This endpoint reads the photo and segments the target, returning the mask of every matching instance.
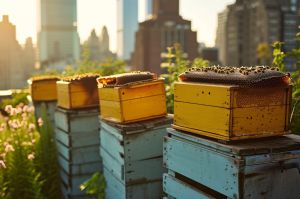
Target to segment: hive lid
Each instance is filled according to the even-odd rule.
[[[265,66],[245,67],[229,67],[211,66],[213,67],[196,68],[192,68],[187,71],[179,76],[180,80],[186,82],[212,83],[217,84],[222,84],[244,86],[269,86],[288,85],[290,81],[289,74],[285,74],[280,72],[278,68]]]
[[[39,76],[31,77],[31,78],[27,80],[28,84],[32,84],[33,82],[46,81],[58,81],[60,78],[58,76],[50,75],[43,75]]]
[[[96,81],[97,78],[101,76],[99,74],[89,73],[84,73],[86,74],[82,74],[70,76],[62,78],[62,81],[69,82],[87,81]]]
[[[116,75],[101,77],[97,79],[98,84],[102,85],[104,87],[115,87],[124,86],[130,84],[138,83],[141,82],[157,80],[157,76],[155,73],[145,72],[133,72],[131,73],[125,73]]]
[[[226,144],[220,143],[215,140],[207,138],[197,135],[189,133],[185,133],[171,128],[166,129],[170,134],[171,138],[173,136],[189,141],[193,143],[202,145],[215,151],[231,154],[238,155],[257,155],[262,154],[277,153],[294,150],[300,150],[300,136],[296,135],[289,135],[274,137],[267,138],[253,139],[238,141],[232,143]]]

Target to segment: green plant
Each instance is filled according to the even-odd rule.
[[[37,199],[42,198],[41,188],[43,183],[40,179],[40,173],[36,168],[35,160],[36,152],[36,145],[39,140],[39,134],[36,127],[33,113],[34,109],[22,103],[14,107],[10,105],[6,105],[5,108],[7,115],[3,116],[0,115],[0,188],[0,194],[1,198],[13,199],[21,197],[25,199]]]
[[[42,192],[45,198],[51,199],[54,198],[61,198],[60,185],[59,167],[58,162],[58,153],[56,148],[54,130],[49,119],[47,115],[47,110],[45,105],[43,104],[41,108],[42,110],[42,118],[37,119],[37,125],[39,130],[40,138],[37,144],[36,149],[36,158],[35,160],[37,169],[40,173],[40,180],[44,182],[42,188]]]
[[[0,108],[4,109],[3,108],[7,105],[10,105],[14,107],[21,103],[26,104],[28,104],[28,100],[27,97],[29,93],[25,90],[20,90],[18,91],[14,90],[12,94],[12,98],[10,99],[6,99],[2,100],[0,104]]]
[[[279,67],[281,71],[286,71],[286,66],[285,68],[284,60],[287,58],[292,58],[296,61],[295,62],[294,66],[295,72],[291,72],[291,76],[293,85],[292,102],[292,111],[291,124],[291,128],[292,132],[296,133],[300,133],[300,48],[293,49],[289,52],[283,52],[282,47],[283,49],[284,43],[282,42],[275,42],[273,45],[274,51],[273,49],[273,54],[274,58],[273,61],[273,65]],[[300,39],[300,31],[296,36],[296,39],[299,43]]]
[[[201,58],[196,58],[192,63],[186,59],[184,58],[184,54],[180,45],[181,44],[174,44],[174,46],[167,49],[167,64],[166,66],[168,70],[168,74],[163,74],[162,77],[164,77],[166,81],[166,88],[167,108],[169,113],[173,113],[174,111],[174,83],[179,80],[178,79],[179,75],[184,72],[189,68],[193,66],[194,67],[204,67],[209,65],[209,61],[205,60]]]
[[[86,181],[82,184],[81,183],[80,189],[84,191],[89,195],[96,195],[98,199],[104,199],[105,197],[105,187],[106,185],[104,176],[98,172],[94,174],[93,175],[90,179]]]

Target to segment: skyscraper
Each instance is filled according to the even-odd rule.
[[[295,36],[297,32],[297,27],[300,23],[300,15],[296,12],[299,7],[299,0],[254,0],[250,1],[246,0],[238,0],[233,4],[228,6],[226,11],[220,14],[219,15],[216,44],[219,48],[221,57],[225,55],[224,61],[226,65],[247,66],[265,64],[271,64],[272,60],[272,51],[271,44],[276,41],[281,41],[285,42],[284,50],[288,51],[296,46]],[[292,65],[295,60],[287,59],[285,61],[287,67],[291,69]],[[224,35],[221,34],[223,30]]]
[[[145,19],[147,19],[151,18],[152,14],[153,4],[153,0],[145,0]]]
[[[127,60],[131,57],[130,56],[134,49],[134,44],[135,32],[137,31],[138,27],[138,0],[117,0],[117,46],[117,53],[118,57]]]
[[[16,39],[16,26],[9,21],[9,17],[6,15],[4,15],[2,21],[0,21],[0,82],[1,80],[0,86],[0,90],[7,89],[23,88],[26,84],[26,80],[33,71],[34,69],[34,61],[35,63],[34,51],[31,40],[29,38],[26,42],[24,50],[20,45]]]
[[[79,37],[77,31],[77,9],[76,0],[38,0],[38,48],[39,60],[42,67],[51,67],[61,69],[68,64],[75,64],[80,57],[80,46]]]
[[[218,54],[219,60],[222,64],[225,64],[227,62],[226,59],[226,26],[228,11],[227,7],[224,11],[218,14],[218,24],[216,36],[215,46],[218,48],[219,52]]]
[[[131,63],[135,70],[148,70],[160,74],[164,72],[161,67],[161,63],[165,54],[166,54],[167,48],[172,46],[176,43],[180,44],[185,56],[190,60],[192,60],[198,56],[198,49],[197,36],[196,32],[191,30],[191,21],[186,20],[182,18],[179,14],[179,0],[154,0],[153,5],[153,13],[152,18],[145,21],[139,24],[139,29],[136,34],[135,47],[134,53],[132,54]]]

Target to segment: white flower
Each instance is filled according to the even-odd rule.
[[[33,131],[35,128],[35,124],[31,123],[30,122],[29,126],[28,126],[30,131]]]
[[[30,160],[33,160],[35,157],[33,153],[29,154],[28,154],[27,158]]]
[[[3,168],[5,169],[6,167],[5,162],[2,160],[0,160],[0,169]]]
[[[39,127],[43,126],[43,122],[42,118],[38,118],[38,122],[37,120]]]
[[[11,152],[15,151],[14,147],[12,145],[8,144],[5,146],[5,152],[10,152],[13,151]]]

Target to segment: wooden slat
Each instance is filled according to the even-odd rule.
[[[261,139],[248,140],[238,141],[232,144],[224,144],[208,139],[195,135],[189,134],[182,132],[170,128],[166,130],[170,133],[170,136],[180,140],[187,140],[194,143],[201,145],[203,147],[207,147],[211,150],[217,149],[222,153],[238,155],[246,155],[267,154],[273,152],[281,152],[289,150],[300,150],[300,135],[289,135],[269,138]]]
[[[99,110],[95,108],[94,109],[80,110],[68,110],[60,108],[56,108],[58,109],[55,112],[55,123],[56,127],[66,132],[69,132],[70,134],[74,133],[87,132],[98,131],[100,126],[99,121],[98,114],[99,116]]]
[[[109,169],[109,172],[113,174],[114,176],[125,184],[127,185],[129,184],[146,183],[147,181],[160,180],[162,179],[162,175],[165,170],[163,167],[162,162],[162,157],[153,159],[145,159],[147,160],[125,162],[125,164],[121,164],[116,158],[111,156],[105,149],[101,148],[101,155],[103,162],[103,166]]]
[[[56,101],[57,99],[57,95],[56,80],[46,80],[44,81],[32,82],[29,86],[30,93],[33,101]]]
[[[223,108],[210,106],[200,105],[188,103],[183,102],[175,101],[174,106],[174,123],[176,126],[180,126],[194,129],[211,133],[211,137],[214,137],[215,133],[223,136],[228,136],[229,131],[230,113],[230,109]]]
[[[175,178],[167,174],[164,174],[163,177],[163,186],[164,192],[168,194],[168,195],[177,199],[187,199],[185,198],[194,199],[219,199],[210,195],[199,190],[194,187]]]
[[[104,168],[104,175],[107,183],[106,186],[106,191],[105,191],[107,199],[117,199],[115,198],[122,199],[155,199],[162,198],[162,185],[161,181],[154,181],[132,185],[125,186],[125,185],[111,174],[108,169]]]
[[[175,82],[174,93],[174,100],[176,101],[189,103],[205,105],[221,107],[228,108],[230,108],[230,98],[231,90],[230,90],[232,86],[219,85],[207,84],[191,83],[177,82],[176,84]]]
[[[238,160],[233,157],[221,155],[217,152],[207,149],[201,147],[188,142],[182,141],[176,139],[170,138],[166,138],[164,144],[164,163],[167,168],[180,174],[196,182],[208,187],[229,197],[233,197],[233,195],[239,195],[239,190],[236,185],[239,181],[239,169],[237,168]]]
[[[129,85],[121,87],[113,88],[107,88],[99,87],[99,95],[101,111],[101,118],[109,121],[121,123],[127,123],[150,119],[166,115],[166,106],[165,99],[166,101],[165,93],[164,84],[162,80],[157,80],[159,81],[148,82],[141,84],[133,85]]]
[[[280,106],[251,107],[243,108],[237,108],[233,109],[232,115],[233,119],[233,123],[232,136],[236,137],[249,136],[251,135],[253,138],[258,137],[270,135],[270,136],[275,135],[281,135],[285,134],[285,126],[286,108],[285,104]]]
[[[164,93],[163,95],[159,95],[151,96],[143,98],[138,98],[131,100],[121,101],[121,105],[123,116],[124,117],[122,122],[131,122],[150,119],[164,116],[167,114],[166,109],[166,98]]]

